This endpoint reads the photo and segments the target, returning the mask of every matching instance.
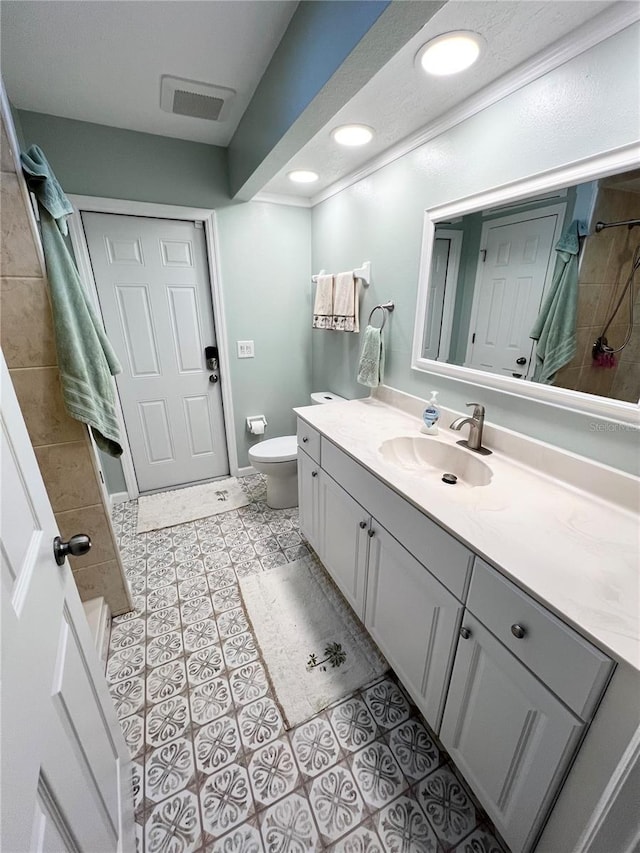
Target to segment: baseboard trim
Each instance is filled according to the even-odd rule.
[[[236,477],[240,478],[253,475],[257,473],[255,469],[251,466],[247,466],[242,468],[239,468],[236,474]]]
[[[110,500],[111,508],[117,504],[130,500],[128,492],[118,492],[110,494]]]

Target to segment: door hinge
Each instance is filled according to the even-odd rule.
[[[100,478],[101,481],[104,485],[104,478],[102,472],[103,471],[98,471]]]
[[[476,343],[475,342],[476,336],[476,334],[475,331],[472,335],[472,344]]]
[[[481,258],[483,263],[486,262],[487,250],[485,249],[481,249],[480,252]]]

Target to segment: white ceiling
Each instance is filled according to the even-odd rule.
[[[137,0],[133,2],[99,0],[2,0],[2,74],[9,96],[16,107],[123,128],[220,145],[227,145],[298,4],[279,0]],[[609,8],[634,4],[599,0],[450,0],[290,161],[264,188],[262,192],[311,198],[335,182],[369,164],[390,147],[431,123],[560,39],[570,36],[579,26]],[[238,90],[227,121],[218,123],[172,115],[159,110],[160,76],[165,74],[226,86]],[[455,29],[470,29],[482,34],[488,45],[480,60],[469,71],[447,78],[430,78],[415,68],[414,59],[419,47],[435,35]],[[377,129],[373,143],[358,149],[341,148],[331,141],[330,132],[338,124],[360,121]],[[293,168],[313,169],[321,175],[319,183],[294,186],[285,175]]]
[[[281,171],[264,186],[264,193],[283,194],[311,198],[341,178],[359,169],[394,144],[429,124],[463,101],[526,61],[557,40],[571,33],[582,24],[615,4],[609,0],[583,0],[540,2],[536,0],[450,0],[333,118],[331,122],[315,135]],[[430,39],[440,34],[459,29],[473,30],[486,39],[486,49],[477,63],[465,72],[449,77],[430,77],[415,67],[414,60],[419,48]],[[365,147],[349,149],[339,146],[330,139],[331,130],[339,125],[352,122],[363,123],[376,129],[375,139]],[[291,169],[310,169],[320,174],[320,180],[312,184],[295,185],[286,176]]]
[[[230,2],[179,0],[138,0],[134,2],[105,2],[101,0],[1,0],[1,69],[8,95],[18,108],[172,137],[227,146],[297,6],[297,2],[266,0]],[[169,114],[160,110],[160,77],[165,74],[237,89],[227,121],[213,122]]]

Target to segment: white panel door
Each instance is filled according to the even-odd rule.
[[[522,853],[530,849],[572,756],[584,726],[548,689],[479,622],[467,611],[463,621],[468,635],[459,642],[440,735],[441,740],[513,852]]]
[[[558,209],[546,215],[524,214],[515,223],[512,217],[484,223],[481,244],[486,253],[480,261],[475,286],[466,366],[518,378],[525,378],[529,371],[533,347],[529,334],[538,315],[545,286],[552,274],[555,260],[554,246],[563,209]]]
[[[2,559],[1,772],[2,808],[0,848],[8,853],[82,851],[89,853],[128,853],[135,850],[130,761],[68,563],[58,567],[53,555],[53,539],[59,533],[6,366],[2,357],[2,511],[1,522]]]
[[[394,669],[431,726],[437,733],[443,711],[447,685],[453,662],[457,638],[457,633],[463,606],[434,576],[373,519],[371,523],[365,617],[365,626]]]
[[[207,369],[204,347],[216,345],[204,233],[191,222],[84,212],[82,216],[106,331],[122,363],[123,371],[116,379],[140,492],[212,479],[229,473],[220,384],[209,382],[210,376],[220,374]]]
[[[320,469],[320,536],[322,559],[325,566],[358,617],[364,618],[367,563],[368,535],[370,516],[357,502],[324,471]]]

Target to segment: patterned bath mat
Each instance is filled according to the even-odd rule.
[[[222,480],[186,488],[140,497],[138,503],[137,533],[169,527],[246,506],[250,500],[235,477]]]
[[[241,592],[275,691],[289,728],[297,725],[385,672],[388,665],[329,578],[317,558],[311,556],[284,565],[264,573],[240,580]]]

